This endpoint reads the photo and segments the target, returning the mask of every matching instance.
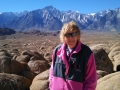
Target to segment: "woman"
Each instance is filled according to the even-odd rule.
[[[95,61],[93,53],[89,48],[89,47],[85,45],[80,42],[80,32],[79,28],[75,22],[74,21],[70,21],[72,22],[67,23],[63,26],[61,31],[60,34],[60,39],[63,44],[57,46],[54,50],[52,57],[52,64],[50,70],[50,74],[49,78],[50,82],[49,86],[50,90],[95,90],[97,81],[97,77]]]

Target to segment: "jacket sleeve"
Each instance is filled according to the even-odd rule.
[[[96,66],[95,61],[94,54],[92,53],[88,61],[87,66],[86,74],[84,83],[83,88],[83,90],[95,90],[97,83],[97,77]]]
[[[52,61],[51,66],[49,70],[49,89],[51,90],[52,86],[52,82],[53,74],[53,54],[52,56]]]

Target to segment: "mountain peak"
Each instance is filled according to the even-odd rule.
[[[41,9],[35,10],[28,12],[24,11],[24,13],[22,12],[10,14],[10,12],[6,14],[6,12],[4,15],[0,15],[0,23],[1,27],[10,27],[17,30],[27,30],[31,29],[46,30],[60,30],[63,24],[72,20],[76,21],[81,29],[85,29],[102,30],[110,30],[114,28],[117,30],[119,30],[120,28],[119,24],[120,22],[120,11],[118,8],[117,11],[113,10],[106,10],[94,13],[95,12],[88,14],[81,14],[77,11],[70,10],[65,12],[57,10],[57,9],[52,6],[48,6]]]
[[[57,9],[55,8],[51,5],[50,6],[46,6],[46,7],[42,9],[47,9],[51,10],[52,9]]]

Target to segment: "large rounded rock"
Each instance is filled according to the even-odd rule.
[[[114,58],[112,58],[116,55],[120,53],[120,46],[117,46],[113,48],[108,55],[110,59],[113,63],[114,65]]]
[[[35,76],[29,67],[27,63],[21,62],[21,63],[15,60],[11,57],[10,58],[9,54],[5,54],[7,51],[2,50],[1,53],[2,51],[1,55],[3,56],[0,56],[0,73],[7,73],[12,74],[21,75],[31,80],[32,81]]]
[[[47,70],[38,75],[34,78],[32,83],[30,87],[30,90],[50,90],[48,89],[49,85],[49,79],[48,81],[49,75],[49,70]]]
[[[28,63],[30,59],[30,56],[28,55],[19,55],[21,56],[17,56],[16,59],[16,60],[20,62],[24,62]]]
[[[90,48],[92,50],[97,50],[104,49],[107,54],[111,51],[110,50],[108,44],[94,44],[96,45],[91,45]]]
[[[42,55],[37,52],[33,50],[26,50],[22,52],[21,55],[27,55],[31,57],[33,57],[33,56],[37,58],[37,59],[44,60],[46,59],[42,56],[44,55]]]
[[[9,52],[12,56],[17,55],[19,56],[20,55],[20,51],[19,53],[18,49],[13,49],[9,50]]]
[[[15,74],[23,76],[27,78],[32,81],[35,76],[35,74],[33,73],[28,65],[29,64],[23,63],[21,63],[15,60],[11,60],[11,62],[10,66],[11,72],[9,73],[14,74]]]
[[[9,73],[14,74],[15,74],[19,75],[21,72],[22,71],[26,70],[25,69],[24,65],[23,65],[19,62],[15,60],[11,60],[10,66],[11,72]]]
[[[30,84],[31,86],[31,81],[24,77],[17,75],[13,74],[1,73],[0,74],[0,90],[29,90]]]
[[[8,51],[4,50],[0,50],[0,56],[6,56],[11,57],[11,55]]]
[[[5,56],[0,56],[0,73],[10,73],[11,72],[10,67],[11,57]]]
[[[97,50],[92,50],[95,56],[95,58],[97,69],[98,70],[107,71],[105,72],[112,73],[113,71],[113,65],[111,61],[108,57],[108,55],[105,51],[104,49],[101,49]]]
[[[120,72],[115,72],[117,73],[114,73],[107,75],[102,78],[101,78],[98,80],[96,90],[119,90],[120,88]]]
[[[47,52],[45,53],[44,54],[45,59],[49,62],[53,61],[52,60],[51,55],[52,57],[51,53]]]
[[[117,46],[120,46],[120,42],[117,42],[113,44],[110,48],[110,50],[111,50]]]
[[[32,81],[35,76],[34,73],[33,73],[29,71],[23,71],[22,70],[21,75]]]
[[[48,65],[47,61],[42,60],[38,60],[32,61],[32,60],[28,62],[28,65],[31,69],[36,75],[48,69],[49,67],[49,63]]]
[[[120,71],[120,68],[119,70],[117,69],[120,64],[120,46],[115,46],[117,47],[112,47],[112,48],[109,54],[108,55],[114,66],[114,71]]]

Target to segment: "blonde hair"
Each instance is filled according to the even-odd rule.
[[[63,25],[62,30],[60,32],[60,41],[63,42],[64,42],[64,37],[66,36],[63,36],[67,33],[68,33],[76,31],[78,35],[78,40],[80,40],[80,35],[81,33],[79,28],[76,23],[77,22],[72,21],[70,22],[69,22]]]

